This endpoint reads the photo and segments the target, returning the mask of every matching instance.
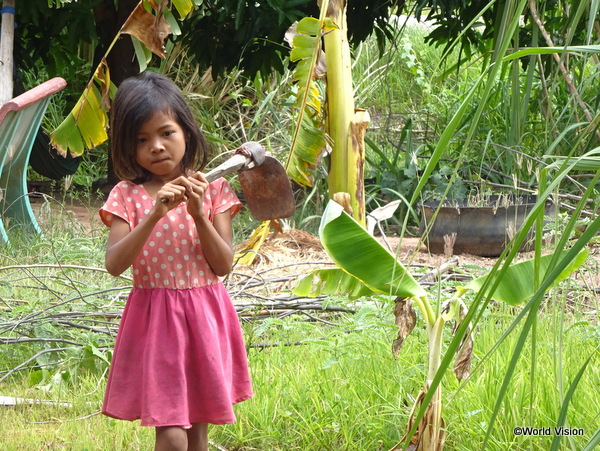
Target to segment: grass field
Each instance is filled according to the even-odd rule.
[[[322,312],[255,318],[245,315],[243,320],[255,397],[235,407],[239,420],[233,425],[212,427],[209,434],[216,450],[389,450],[403,437],[410,410],[426,374],[427,343],[424,329],[418,324],[397,358],[392,355],[391,344],[397,332],[389,300],[381,299],[352,302],[332,298],[325,305],[347,308],[354,313]],[[68,350],[33,359],[28,370],[15,372],[0,383],[0,395],[51,402],[0,407],[2,438],[0,450],[66,449],[81,450],[152,449],[154,430],[131,423],[107,418],[99,414],[103,393],[111,339],[108,335],[61,326],[60,320],[75,313],[119,311],[127,283],[88,268],[101,265],[104,235],[100,232],[89,237],[54,236],[51,244],[43,237],[31,246],[16,249],[21,261],[54,262],[57,254],[74,268],[51,267],[2,270],[2,297],[4,308],[0,313],[4,337],[23,337],[27,329],[32,338],[60,337],[74,341],[77,345],[43,341],[34,343],[4,344],[0,347],[0,376],[42,350],[57,346]],[[517,436],[514,427],[552,428],[556,424],[565,394],[587,357],[596,354],[575,391],[567,415],[567,425],[583,435],[563,437],[561,449],[582,449],[598,428],[600,402],[597,351],[600,340],[600,328],[596,321],[597,301],[583,292],[566,289],[552,293],[538,319],[534,348],[529,344],[520,360],[487,448],[548,450],[554,436]],[[512,333],[489,355],[520,309],[497,304],[489,308],[476,330],[472,376],[460,385],[451,373],[444,380],[444,415],[448,431],[447,450],[480,450],[498,391],[517,337]],[[85,252],[67,251],[86,244]],[[30,318],[30,327],[24,324]]]

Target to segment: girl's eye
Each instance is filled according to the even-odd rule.
[[[140,137],[138,138],[137,138],[136,142],[139,144],[146,142],[146,138],[142,138]]]
[[[170,136],[175,132],[170,130],[169,131],[165,131],[164,134],[164,136]]]

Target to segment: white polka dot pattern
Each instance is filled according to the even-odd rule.
[[[146,288],[153,288],[157,287],[179,289],[199,287],[219,282],[218,278],[212,271],[202,254],[201,243],[192,217],[188,214],[184,203],[171,211],[157,224],[133,266],[133,282],[135,287]],[[100,210],[100,217],[109,228],[115,215],[129,223],[131,229],[135,228],[151,209],[154,202],[142,185],[134,185],[129,182],[121,182],[113,188],[105,204]],[[221,178],[210,184],[210,195],[205,196],[203,207],[212,222],[216,214],[229,211],[233,218],[241,208],[241,203],[225,179]]]

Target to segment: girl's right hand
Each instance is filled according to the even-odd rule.
[[[186,177],[179,177],[165,184],[160,188],[156,195],[155,211],[161,217],[167,214],[167,212],[188,199],[187,193],[192,189],[189,182]]]

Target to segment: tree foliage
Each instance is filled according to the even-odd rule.
[[[317,0],[268,0],[261,2],[242,0],[208,0],[200,3],[181,23],[181,42],[190,49],[190,54],[202,69],[212,68],[214,77],[236,67],[243,68],[250,77],[260,72],[267,74],[272,70],[283,71],[288,48],[284,46],[284,34],[293,23],[305,16],[319,16]],[[20,0],[17,4],[16,19],[19,26],[17,32],[20,47],[19,60],[24,69],[35,71],[36,66],[44,66],[49,74],[62,76],[67,79],[74,78],[75,72],[86,60],[96,65],[122,24],[137,4],[138,0],[73,0],[68,2],[63,0],[44,1],[34,0]],[[385,41],[392,37],[389,19],[391,12],[404,8],[405,0],[362,0],[350,2],[348,13],[351,44],[363,42],[371,33],[376,32],[382,50]],[[125,64],[132,59],[119,56],[120,63],[112,69],[113,73],[119,70],[119,66],[127,66],[129,72],[135,71],[136,66]],[[89,46],[87,53],[82,51],[82,43]],[[132,73],[126,74],[113,79],[121,79]],[[130,47],[128,40],[122,40]]]
[[[74,78],[77,68],[85,62],[79,51],[84,43],[91,46],[97,36],[95,26],[94,17],[91,11],[91,1],[82,1],[67,3],[62,8],[54,8],[46,2],[35,0],[20,0],[16,2],[15,57],[15,62],[18,68],[28,71],[37,72],[36,67],[44,67],[50,76],[59,75],[67,79]]]
[[[212,68],[213,76],[236,67],[242,68],[251,76],[259,72],[268,73],[272,70],[283,71],[286,57],[290,50],[283,45],[285,33],[292,24],[306,16],[319,17],[319,9],[316,0],[268,0],[260,3],[241,0],[214,0],[204,2],[182,26],[183,43],[190,49],[191,54],[202,68]],[[382,50],[385,41],[392,37],[389,19],[392,12],[403,8],[405,0],[361,0],[351,2],[348,9],[349,39],[352,44],[359,44],[375,31]]]
[[[444,1],[430,0],[418,0],[415,5],[414,14],[418,20],[424,19],[433,22],[433,28],[425,40],[436,45],[443,45],[447,48],[453,45],[458,38],[462,52],[467,57],[475,52],[482,54],[492,49],[494,40],[498,35],[501,24],[503,9],[507,7],[507,2],[492,2],[480,0],[467,2],[460,0],[448,0]],[[555,40],[555,45],[582,45],[588,43],[589,36],[587,23],[590,18],[584,14],[580,16],[575,13],[579,5],[569,6],[569,2],[563,3],[554,0],[544,2],[535,2],[543,15],[546,28]],[[518,45],[525,47],[537,46],[539,36],[532,24],[531,17],[525,9],[518,33]]]

